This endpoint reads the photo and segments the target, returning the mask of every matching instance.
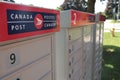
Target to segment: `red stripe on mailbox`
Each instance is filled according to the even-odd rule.
[[[87,25],[95,23],[95,15],[90,13],[87,13],[79,11],[72,10],[71,13],[71,25],[72,27],[76,27],[84,25]]]
[[[60,30],[60,12],[56,10],[47,9],[43,8],[35,7],[28,6],[15,4],[0,2],[0,42],[9,41],[7,40],[12,40],[16,39],[23,38],[31,36],[39,35],[48,33],[52,32],[56,32]],[[39,14],[39,12],[41,16],[42,15],[45,21],[41,20],[43,19],[40,20],[40,17],[36,18],[38,22],[37,21],[36,25],[33,24],[35,24],[34,20],[32,22],[32,18],[34,19],[35,15]],[[38,29],[33,27],[36,26],[41,28],[41,30],[36,30]],[[30,25],[34,28],[32,29],[31,27],[31,30],[29,25]],[[40,27],[44,24],[43,28]],[[48,15],[49,16],[44,16],[44,15]],[[18,15],[15,14],[19,13],[18,14]],[[23,15],[21,14],[24,13]],[[52,20],[54,21],[49,21]],[[16,24],[16,28],[15,26]],[[8,13],[9,12],[11,13]],[[9,19],[10,18],[12,19]],[[31,20],[28,20],[29,19]]]
[[[99,17],[99,21],[105,21],[105,19],[106,19],[104,15],[100,15]]]

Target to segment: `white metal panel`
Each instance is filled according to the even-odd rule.
[[[40,38],[26,41],[21,42],[9,45],[4,46],[0,48],[0,65],[1,63],[0,68],[0,77],[1,77],[14,71],[20,68],[28,65],[35,61],[44,57],[50,54],[51,54],[51,48],[52,44],[51,43],[52,41],[51,36],[47,36],[47,37]]]
[[[69,10],[67,11],[61,11],[60,18],[60,20],[61,28],[71,28],[71,11]]]
[[[67,80],[67,79],[68,75],[67,77],[68,73],[68,48],[69,50],[68,45],[68,40],[69,42],[68,37],[68,30],[62,28],[59,33],[58,31],[55,35],[56,41],[55,40],[56,44],[56,79],[54,80]]]
[[[82,42],[83,44],[82,40],[82,36],[81,38],[79,38],[73,42],[74,43],[69,44],[69,49],[71,50],[71,54],[76,52],[78,50],[83,47]]]
[[[72,41],[73,41],[81,37],[82,37],[82,28],[80,27],[78,28],[73,28],[69,29],[68,33],[69,35],[69,40]]]
[[[74,64],[74,66],[70,68],[69,73],[70,76],[71,74],[71,79],[75,74],[76,72],[80,70],[80,67],[81,63],[80,62],[76,62],[78,63]]]
[[[70,56],[69,61],[69,65],[73,66],[76,62],[82,62],[82,57],[83,51],[82,53],[82,48],[75,53]]]
[[[73,77],[72,80],[80,80],[81,76],[80,74],[80,70],[77,72],[76,73]]]
[[[0,80],[44,80],[44,77],[49,73],[51,73],[51,66],[52,68],[51,63],[51,56],[50,55],[46,57],[41,60],[38,61],[20,70]],[[49,80],[51,80],[52,77],[50,77],[51,75],[49,76]]]

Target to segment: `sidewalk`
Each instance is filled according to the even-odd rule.
[[[115,32],[120,32],[120,23],[111,23],[110,20],[106,20],[104,24],[104,32],[110,32],[110,29],[115,28]]]

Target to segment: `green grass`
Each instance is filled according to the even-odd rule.
[[[115,33],[115,37],[112,37],[111,33],[104,33],[104,40],[103,55],[103,63],[102,76],[102,80],[120,80],[120,31],[119,33]]]
[[[116,20],[112,20],[111,23],[120,23],[120,21],[118,20],[114,21]]]

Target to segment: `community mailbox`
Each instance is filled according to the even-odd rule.
[[[94,27],[93,33],[94,39],[93,37],[93,42],[94,46],[93,51],[94,55],[93,56],[93,80],[101,80],[102,65],[102,60],[103,46],[103,40],[104,26],[105,16],[104,16],[99,13],[97,14],[96,15],[96,27]]]
[[[8,3],[0,2],[0,80],[54,80],[55,69],[54,64],[55,66],[54,59],[55,55],[54,48],[55,50],[54,41],[54,33],[60,30],[60,15],[59,11],[42,8],[37,7],[33,7],[22,5]]]
[[[61,23],[61,28],[60,32],[57,32],[55,38],[56,36],[56,80],[91,80],[91,77],[89,77],[91,74],[91,66],[92,60],[91,56],[92,52],[91,46],[92,47],[92,28],[93,28],[92,25],[95,24],[95,15],[93,14],[83,12],[72,10],[68,10],[66,11],[62,11],[61,14],[60,19]]]

